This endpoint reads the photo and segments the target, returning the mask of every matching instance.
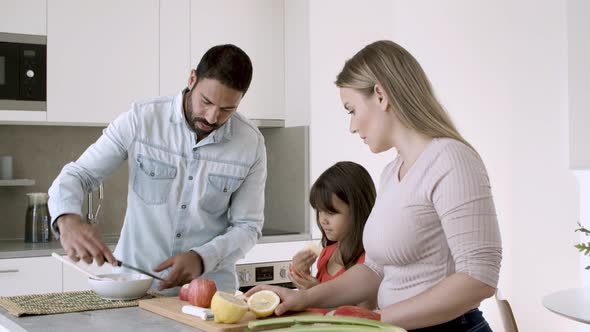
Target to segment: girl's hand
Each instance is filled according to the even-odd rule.
[[[279,316],[288,311],[302,311],[306,309],[305,298],[305,291],[298,291],[276,286],[265,285],[261,285],[253,288],[246,292],[244,296],[248,297],[261,290],[271,290],[278,294],[281,300],[281,302],[275,310],[275,314]]]
[[[299,274],[295,271],[294,273],[290,272],[288,274],[288,278],[296,285],[298,289],[303,290],[305,290],[313,287],[319,284],[319,281],[315,278],[310,275],[303,275]]]
[[[304,250],[299,252],[293,257],[292,261],[292,265],[295,270],[301,274],[311,275],[311,267],[315,261],[317,257],[315,253],[310,250]]]

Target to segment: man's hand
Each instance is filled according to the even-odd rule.
[[[310,270],[317,257],[315,253],[310,250],[303,250],[294,255],[292,261],[292,265],[299,273],[308,275],[312,274]]]
[[[95,227],[89,224],[83,223],[79,215],[71,214],[66,214],[59,217],[56,222],[59,229],[61,245],[70,259],[77,262],[81,259],[90,265],[94,259],[100,267],[107,261],[113,265],[117,265],[117,261],[110,250],[101,239]]]
[[[158,286],[158,290],[161,290],[185,284],[198,277],[203,273],[203,265],[201,256],[193,251],[189,251],[169,258],[157,266],[154,270],[156,272],[160,272],[168,268],[172,268],[165,281],[160,282]]]

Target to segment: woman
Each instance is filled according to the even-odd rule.
[[[350,131],[359,135],[375,154],[396,147],[398,157],[384,169],[376,202],[364,230],[363,239],[366,252],[366,261],[351,268],[337,279],[300,292],[274,287],[263,286],[252,289],[247,296],[261,289],[273,289],[284,300],[275,312],[279,315],[289,310],[302,310],[308,307],[334,307],[362,302],[377,292],[382,320],[409,330],[424,331],[492,331],[477,307],[481,301],[493,295],[498,282],[502,250],[498,225],[488,177],[481,158],[457,131],[449,117],[435,97],[427,77],[418,63],[405,49],[390,41],[378,41],[367,46],[346,63],[336,81],[344,107],[351,116]]]

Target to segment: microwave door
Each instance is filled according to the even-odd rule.
[[[19,99],[24,100],[46,100],[45,75],[46,61],[45,57],[46,45],[21,44],[19,48],[19,56],[18,73],[20,84]]]
[[[14,100],[18,99],[20,85],[18,71],[19,73],[19,49],[17,44],[0,42],[0,99],[10,99]]]

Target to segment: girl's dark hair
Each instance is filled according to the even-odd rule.
[[[349,206],[352,224],[351,231],[340,242],[339,247],[345,269],[352,267],[364,251],[362,240],[364,226],[376,200],[376,191],[372,178],[364,167],[356,163],[348,161],[343,161],[335,164],[322,173],[312,186],[309,197],[311,206],[316,210],[316,221],[322,233],[322,246],[325,247],[336,242],[328,240],[320,224],[319,217],[319,211],[329,211],[335,213],[339,212],[334,207],[332,201],[332,194],[334,194],[341,200]]]
[[[213,79],[217,80],[224,85],[233,89],[241,92],[245,95],[250,85],[252,77],[252,64],[250,58],[243,50],[236,46],[231,44],[225,44],[212,47],[202,57],[196,69],[197,79],[197,83],[205,78]]]

